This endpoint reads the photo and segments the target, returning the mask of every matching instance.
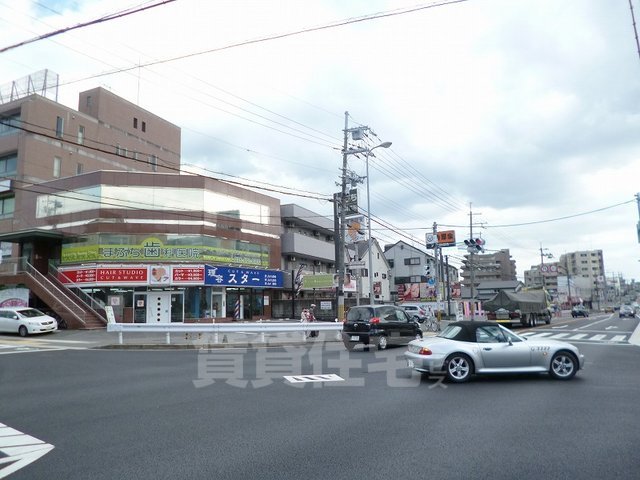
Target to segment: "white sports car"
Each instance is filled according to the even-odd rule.
[[[562,380],[571,379],[579,369],[584,368],[584,357],[574,345],[567,343],[548,339],[530,340],[519,336],[501,325],[492,322],[476,321],[460,321],[449,324],[439,335],[411,341],[405,354],[409,366],[419,372],[446,376],[449,381],[459,383],[468,381],[473,374],[528,373],[538,373],[547,372],[554,378]]]

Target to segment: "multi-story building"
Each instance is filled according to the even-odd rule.
[[[563,254],[558,262],[542,263],[538,265],[533,265],[530,270],[525,271],[525,286],[532,288],[545,287],[553,297],[563,304],[587,303],[594,307],[601,301],[605,300],[607,291],[603,255],[602,250],[592,250],[590,251],[579,251]]]
[[[437,278],[440,291],[440,300],[447,300],[450,296],[450,290],[458,280],[458,271],[455,267],[448,265],[444,262],[436,262],[434,256],[403,241],[400,241],[394,244],[385,246],[384,254],[389,264],[391,275],[390,289],[392,299],[396,301],[436,301],[437,297],[435,279]]]
[[[232,319],[270,317],[271,299],[283,285],[280,244],[280,200],[210,178],[180,174],[180,129],[163,119],[99,87],[80,94],[78,111],[34,93],[0,105],[0,241],[9,243],[12,248],[3,248],[4,260],[0,280],[3,285],[26,285],[31,291],[34,304],[51,308],[73,327],[104,326],[106,307],[112,308],[116,321],[165,322],[207,318]]]
[[[488,254],[474,254],[472,260],[470,255],[465,255],[461,272],[462,280],[462,285],[471,291],[471,267],[473,270],[473,283],[474,291],[482,282],[507,281],[516,281],[516,262],[511,257],[509,249],[503,249],[494,253]]]

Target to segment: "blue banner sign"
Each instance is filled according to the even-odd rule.
[[[283,272],[279,271],[254,269],[250,268],[225,267],[205,265],[205,285],[213,285],[237,287],[262,288],[283,288]]]

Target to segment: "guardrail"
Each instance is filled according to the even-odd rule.
[[[307,323],[299,322],[268,322],[256,321],[258,322],[236,323],[166,323],[162,324],[134,323],[118,323],[108,322],[107,327],[107,332],[117,332],[119,336],[119,344],[123,344],[123,333],[164,333],[166,337],[166,345],[171,344],[171,333],[213,333],[214,344],[220,343],[219,335],[227,333],[261,333],[261,343],[266,342],[265,333],[299,332],[304,339],[309,331],[342,331],[343,325],[339,322],[313,322]]]

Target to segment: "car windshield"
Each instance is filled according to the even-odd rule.
[[[29,318],[32,318],[44,316],[44,314],[38,310],[29,308],[30,309],[22,309],[17,311],[21,316]]]

